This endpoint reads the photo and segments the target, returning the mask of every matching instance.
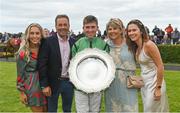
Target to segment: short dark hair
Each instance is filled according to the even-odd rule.
[[[68,21],[69,23],[69,17],[65,14],[60,14],[62,15],[57,15],[55,19],[55,26],[57,23],[57,19],[62,18],[66,18]]]
[[[83,21],[83,25],[86,25],[84,24],[95,22],[98,26],[98,21],[96,17],[92,15],[89,15],[85,17]]]

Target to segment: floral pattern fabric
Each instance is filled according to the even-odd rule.
[[[105,108],[106,112],[138,112],[138,104],[137,89],[128,89],[126,85],[126,80],[127,76],[130,76],[135,74],[136,65],[132,54],[129,50],[128,52],[128,47],[125,42],[119,47],[114,46],[112,42],[109,42],[110,48],[110,54],[113,58],[114,61],[116,65],[116,69],[115,78],[110,87],[105,90]]]
[[[25,54],[25,51],[23,50],[21,50],[17,56],[17,89],[22,92],[23,92],[27,95],[28,99],[28,106],[41,106],[47,104],[46,98],[41,91],[40,85],[39,82],[39,75],[37,69],[37,54],[32,52],[30,54],[30,60],[27,64],[28,59]]]

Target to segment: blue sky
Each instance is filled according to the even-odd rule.
[[[125,26],[130,20],[135,19],[140,19],[152,32],[152,28],[156,25],[163,29],[170,23],[171,23],[173,27],[177,27],[180,31],[180,0],[0,0],[0,32],[9,32],[13,33],[20,32],[24,32],[26,27],[31,23],[35,22],[40,24],[43,27],[50,29],[54,29],[54,20],[57,14],[67,14],[70,18],[71,28],[76,34],[78,31],[82,31],[82,22],[84,17],[88,15],[94,15],[98,18],[99,22],[99,26],[102,32],[105,28],[106,24],[110,18],[119,18],[123,21]]]

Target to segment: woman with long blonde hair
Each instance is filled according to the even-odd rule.
[[[27,28],[25,32],[25,35],[24,42],[22,42],[21,46],[17,54],[17,88],[20,92],[20,98],[21,102],[27,106],[29,106],[33,112],[43,112],[47,111],[47,103],[46,98],[41,91],[41,89],[39,83],[39,75],[37,69],[37,60],[38,52],[41,40],[43,37],[43,31],[42,27],[39,24],[35,23],[31,23]]]

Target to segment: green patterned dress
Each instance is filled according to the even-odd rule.
[[[39,75],[37,69],[37,54],[32,52],[30,54],[30,60],[27,64],[27,58],[25,54],[25,51],[22,49],[17,56],[17,89],[22,92],[23,92],[27,95],[28,101],[27,107],[28,106],[42,106],[47,104],[47,102],[46,98],[41,91],[40,85],[39,82]]]
[[[127,76],[130,76],[135,74],[136,65],[135,64],[134,58],[131,52],[128,51],[128,46],[124,42],[120,47],[114,46],[114,45],[110,40],[108,43],[110,47],[110,54],[113,58],[116,65],[116,69],[115,78],[110,87],[105,90],[105,111],[108,112],[138,112],[138,102],[137,89],[128,89],[126,86],[126,80]]]

